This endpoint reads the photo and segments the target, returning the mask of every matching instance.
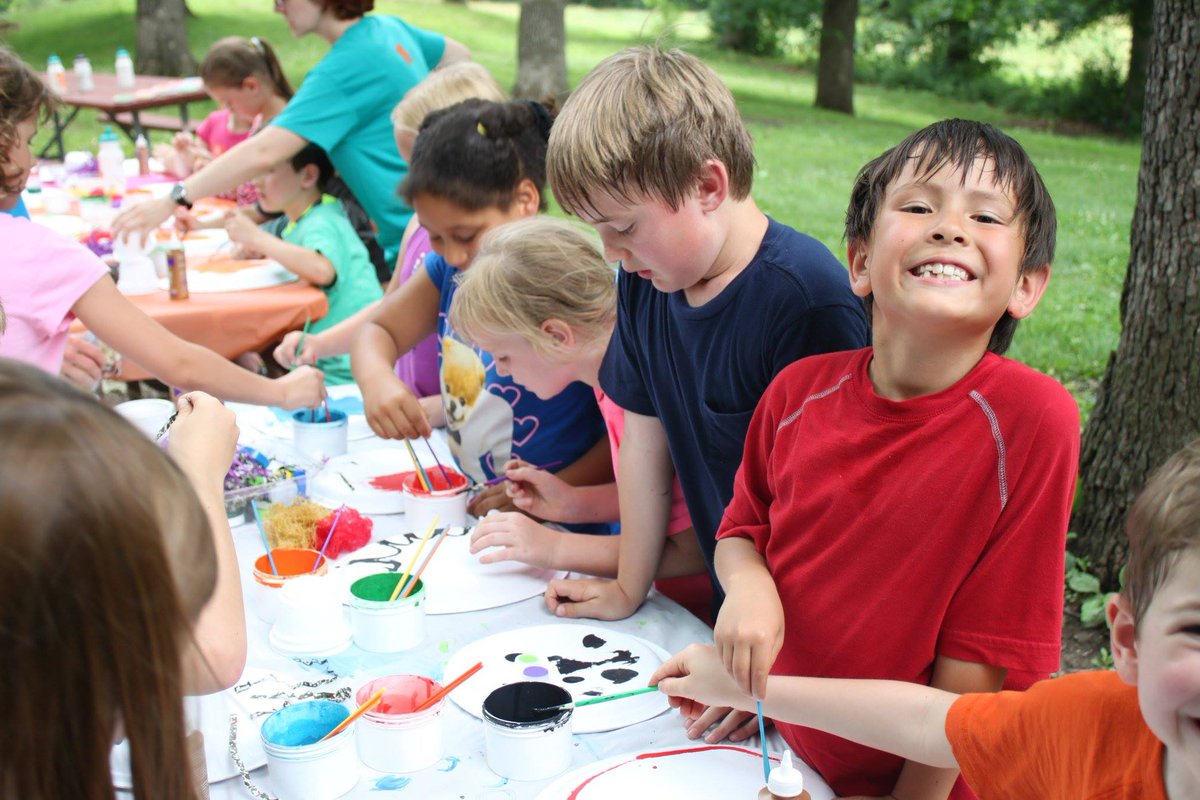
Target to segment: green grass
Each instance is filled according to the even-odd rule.
[[[575,5],[568,7],[568,68],[573,85],[604,56],[631,44],[656,40],[684,45],[710,63],[734,91],[755,140],[758,165],[754,194],[761,206],[771,215],[819,238],[843,258],[842,219],[851,182],[859,166],[915,129],[945,116],[978,118],[1005,126],[1032,154],[1056,202],[1059,213],[1058,254],[1049,291],[1032,317],[1019,330],[1011,355],[1059,378],[1075,391],[1086,412],[1119,332],[1119,297],[1128,257],[1128,235],[1135,198],[1140,143],[1090,136],[1070,137],[1012,126],[1008,114],[987,106],[920,92],[858,86],[854,118],[813,109],[814,77],[810,72],[779,62],[750,59],[715,50],[703,41],[708,31],[703,17],[687,13],[665,35],[658,16],[641,10],[601,10]],[[10,16],[20,27],[8,37],[11,44],[30,63],[41,66],[52,50],[68,59],[77,52],[87,52],[98,69],[106,69],[117,46],[133,43],[133,0],[45,0],[37,6],[19,9]],[[467,7],[432,2],[381,0],[376,9],[404,17],[418,26],[446,32],[465,43],[504,85],[511,85],[515,72],[517,4],[473,2]],[[317,37],[294,40],[266,0],[234,10],[224,0],[189,0],[196,17],[189,24],[190,39],[198,59],[213,40],[229,33],[258,34],[276,46],[291,78],[297,83],[326,50]],[[1045,68],[1048,60],[1033,60],[1031,53],[1045,45],[1025,37],[1006,58],[1018,64],[1028,55],[1027,76]],[[67,138],[71,148],[92,148],[100,128],[82,116]],[[1102,34],[1121,41],[1110,25]]]

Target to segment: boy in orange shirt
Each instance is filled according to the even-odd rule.
[[[764,714],[818,729],[922,763],[961,769],[964,779],[981,798],[1093,798],[1171,800],[1200,797],[1200,439],[1196,439],[1174,456],[1152,477],[1131,510],[1127,524],[1130,547],[1125,589],[1106,604],[1116,671],[1081,672],[1038,683],[1027,691],[959,695],[906,682],[770,676]],[[713,647],[693,645],[664,664],[651,679],[687,715],[695,703],[753,710],[755,698],[737,688]]]

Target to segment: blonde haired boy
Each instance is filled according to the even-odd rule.
[[[1081,672],[1038,683],[1025,692],[956,694],[906,682],[771,676],[763,710],[775,718],[822,730],[921,763],[961,770],[966,782],[980,797],[1010,800],[1092,798],[1175,800],[1200,797],[1200,440],[1193,440],[1154,474],[1131,510],[1127,526],[1131,550],[1125,589],[1107,602],[1115,672]],[[694,703],[754,709],[755,698],[737,688],[714,648],[693,645],[664,664],[651,679],[686,713]]]
[[[617,581],[567,580],[553,582],[546,593],[550,608],[562,617],[622,618],[634,612],[645,595],[660,560],[675,467],[711,575],[715,531],[732,490],[746,429],[757,400],[776,373],[795,360],[812,354],[861,347],[869,338],[862,304],[848,289],[845,269],[823,244],[763,215],[750,196],[754,163],[751,141],[730,92],[702,61],[681,51],[639,46],[613,55],[596,67],[570,96],[552,129],[546,169],[559,204],[598,229],[608,259],[620,262],[617,327],[600,372],[601,389],[627,412],[618,475],[622,532]]]

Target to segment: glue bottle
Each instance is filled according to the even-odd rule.
[[[106,126],[104,131],[99,138],[99,147],[97,157],[98,165],[104,193],[111,196],[125,196],[124,153],[118,136],[113,130],[111,126]]]
[[[130,89],[134,88],[135,84],[134,75],[134,66],[131,58],[128,52],[125,48],[119,48],[116,53],[115,65],[116,83],[119,88]]]
[[[145,176],[150,174],[150,169],[149,162],[150,154],[148,142],[144,133],[139,133],[136,138],[135,143],[135,153],[138,166],[138,175]]]
[[[771,769],[766,786],[760,790],[757,796],[758,800],[811,800],[810,794],[804,789],[802,772],[793,766],[793,759],[791,751],[785,750],[781,758],[780,764]]]
[[[57,54],[51,54],[48,59],[47,64],[47,75],[48,81],[53,90],[60,93],[64,92],[68,89],[65,69],[60,58]]]
[[[74,62],[74,71],[76,82],[77,90],[81,92],[91,92],[94,88],[94,79],[92,66],[88,57],[86,54],[81,53],[76,55]]]

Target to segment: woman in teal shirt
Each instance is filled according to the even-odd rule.
[[[149,231],[170,217],[177,205],[188,206],[196,199],[227,191],[266,172],[274,164],[294,155],[311,142],[320,145],[329,155],[339,173],[379,229],[379,237],[388,265],[395,264],[403,231],[412,212],[397,195],[396,188],[408,170],[396,149],[389,114],[406,92],[435,68],[470,57],[467,48],[454,40],[412,26],[397,17],[366,13],[374,7],[374,0],[275,0],[275,10],[284,16],[294,36],[317,34],[332,47],[308,74],[287,106],[265,129],[237,145],[172,188],[171,196],[140,203],[123,211],[114,221],[114,233],[119,237],[134,231]]]

